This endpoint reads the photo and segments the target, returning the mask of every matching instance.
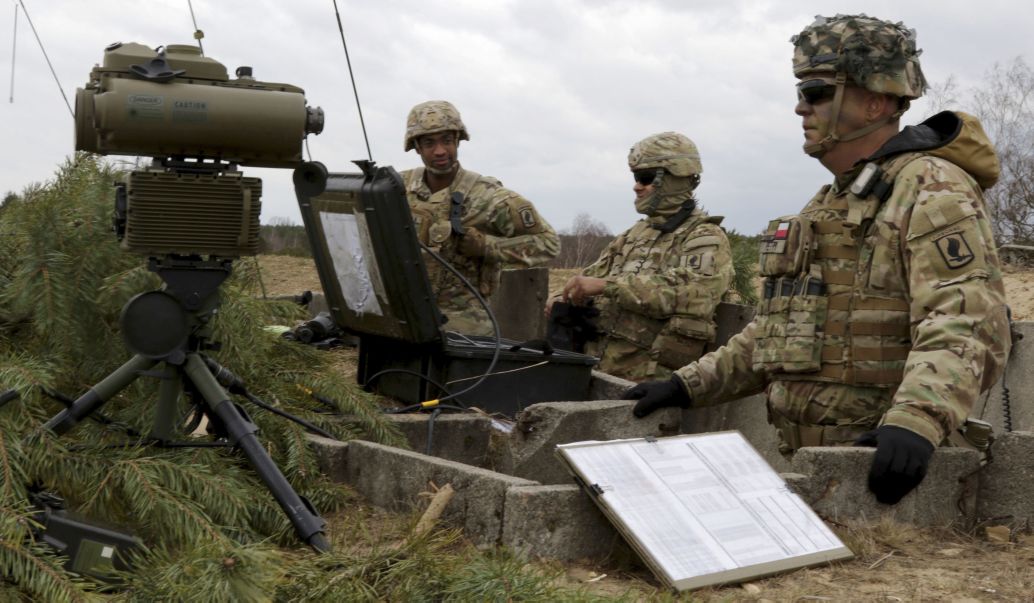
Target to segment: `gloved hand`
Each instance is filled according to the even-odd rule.
[[[457,249],[461,255],[473,258],[480,258],[485,256],[487,243],[485,234],[475,228],[467,227],[463,235],[458,238]]]
[[[623,399],[630,400],[638,400],[633,409],[634,417],[642,418],[661,408],[670,407],[676,407],[689,408],[692,399],[674,374],[668,381],[651,381],[640,383],[625,392]]]
[[[868,479],[868,486],[879,502],[890,505],[895,504],[921,482],[926,474],[930,458],[935,447],[925,438],[908,429],[889,425],[884,425],[876,429],[865,433],[855,441],[855,446],[868,446],[876,448]]]

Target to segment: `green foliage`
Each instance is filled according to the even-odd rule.
[[[117,172],[92,155],[79,154],[61,166],[53,181],[8,198],[0,217],[0,391],[17,388],[21,397],[0,409],[0,576],[0,600],[89,600],[96,585],[77,578],[62,569],[62,560],[30,538],[29,483],[60,493],[73,509],[95,520],[128,527],[148,545],[137,572],[127,575],[123,597],[129,600],[255,600],[269,597],[291,551],[274,546],[299,547],[292,526],[246,462],[229,449],[193,448],[160,449],[125,444],[152,430],[159,379],[141,377],[102,408],[111,425],[85,420],[62,439],[40,432],[41,423],[61,409],[46,392],[78,396],[130,358],[118,331],[120,309],[134,294],[159,288],[161,281],[144,267],[145,259],[122,252],[109,227]],[[212,356],[243,379],[250,392],[268,403],[315,423],[342,439],[356,437],[397,444],[401,438],[378,410],[375,399],[329,369],[324,353],[286,341],[263,329],[263,325],[291,323],[303,318],[297,306],[258,300],[256,263],[248,258],[235,263],[235,272],[222,288],[222,303],[213,339],[224,345]],[[350,496],[320,474],[301,427],[256,407],[248,408],[252,420],[259,426],[261,441],[293,486],[325,513],[340,509]],[[311,390],[336,400],[354,418],[349,427],[317,411]],[[188,396],[181,396],[182,412],[186,415]]]
[[[285,255],[301,257],[312,257],[311,247],[304,226],[292,224],[289,220],[274,220],[269,224],[265,224],[260,227],[259,253],[266,254]]]
[[[731,246],[735,275],[731,289],[737,294],[738,299],[728,300],[748,305],[755,305],[758,300],[757,280],[758,272],[759,236],[743,236],[731,228],[727,233]]]
[[[541,601],[588,602],[605,600],[579,590],[566,589],[558,585],[559,573],[531,564],[527,559],[506,550],[493,550],[483,553],[462,544],[458,532],[440,531],[358,554],[344,552],[320,556],[314,563],[304,562],[288,570],[292,580],[281,585],[276,596],[277,601],[309,600],[314,601],[486,601],[490,602]]]

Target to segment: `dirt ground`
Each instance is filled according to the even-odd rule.
[[[1034,538],[1028,525],[1010,530],[1003,526],[979,526],[965,532],[949,529],[919,529],[899,524],[881,523],[867,526],[830,525],[857,557],[850,561],[801,570],[740,585],[703,589],[692,593],[692,600],[711,601],[1023,601],[1034,603]],[[688,600],[690,596],[672,597],[636,559],[610,559],[602,563],[542,564],[561,571],[565,584],[582,587],[595,595],[638,601]],[[285,256],[261,256],[259,260],[267,296],[297,294],[307,290],[318,292],[321,288],[311,259]],[[1034,320],[1034,270],[1006,269],[1007,292],[1016,320]],[[369,509],[366,522],[384,523],[383,529],[368,525],[368,534],[391,532],[405,519],[386,512]],[[337,364],[344,371],[354,371],[354,351],[337,351]],[[557,288],[575,271],[552,271],[551,290]]]
[[[268,295],[277,295],[298,294],[306,290],[317,292],[322,289],[311,259],[298,257],[265,255],[258,258],[262,269],[262,279]],[[1006,266],[1005,271],[1005,284],[1009,306],[1012,308],[1014,320],[1023,321],[1034,320],[1034,268],[1019,269]],[[550,276],[550,291],[556,290],[561,287],[566,279],[577,273],[577,270],[552,270]]]

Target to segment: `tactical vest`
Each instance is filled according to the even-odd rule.
[[[658,363],[672,370],[677,369],[699,358],[705,351],[707,344],[714,341],[716,329],[712,314],[715,303],[700,297],[699,308],[689,307],[680,308],[681,313],[661,320],[620,308],[614,303],[608,303],[601,308],[600,327],[608,336],[626,341],[645,351],[652,351]],[[621,255],[615,258],[607,276],[638,274],[646,262],[652,259],[662,265],[651,267],[652,272],[666,270],[671,247],[685,235],[705,223],[720,225],[723,218],[719,216],[698,216],[685,221],[669,235],[661,229],[652,229],[653,239],[623,250]],[[690,247],[718,246],[722,240],[716,235],[704,235],[695,238],[689,243]],[[689,267],[690,255],[679,258],[681,268]],[[668,249],[658,248],[658,242],[667,235]],[[592,348],[601,354],[607,339]]]
[[[917,152],[899,155],[879,166],[868,164],[855,179],[846,195],[837,195],[829,185],[822,188],[799,215],[782,217],[772,221],[762,237],[760,271],[765,278],[757,312],[757,334],[752,361],[755,371],[765,371],[775,379],[817,381],[895,389],[903,379],[905,361],[911,349],[910,311],[900,225],[879,219],[898,173],[909,163],[923,155]]]
[[[465,210],[466,201],[481,175],[464,169],[461,176],[448,187],[431,195],[428,200],[422,200],[413,196],[409,196],[410,207],[419,240],[456,267],[468,277],[476,274],[475,283],[483,296],[488,296],[494,291],[498,275],[496,270],[486,270],[483,260],[466,257],[457,253],[453,233],[453,224],[450,218],[452,193],[460,193],[464,202],[464,207],[460,208],[461,217]],[[425,264],[429,278],[435,291],[441,291],[443,284],[454,277],[433,258],[425,257]],[[423,181],[424,167],[405,171],[405,184],[407,192]]]

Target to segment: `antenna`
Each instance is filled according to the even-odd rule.
[[[10,90],[10,97],[9,102],[13,103],[14,99],[15,67],[15,60],[17,37],[17,26],[19,6],[15,3],[14,7],[15,11],[14,18],[14,29],[12,37],[11,73]]]
[[[18,0],[24,14],[35,36],[47,63],[68,109],[74,120],[75,117],[74,112],[62,87],[44,46],[24,4],[23,0]]]
[[[337,0],[333,0],[334,9],[341,38],[346,58],[346,61],[355,97],[362,130],[368,154],[369,161],[373,161],[364,120],[363,117],[357,89],[348,51],[340,15],[337,4]]]
[[[201,52],[202,56],[204,56],[204,51],[203,46],[201,41],[204,36],[203,30],[199,29],[197,23],[192,5],[192,0],[187,0],[190,13],[192,21],[195,31],[193,35],[194,39],[197,40],[198,45]]]

